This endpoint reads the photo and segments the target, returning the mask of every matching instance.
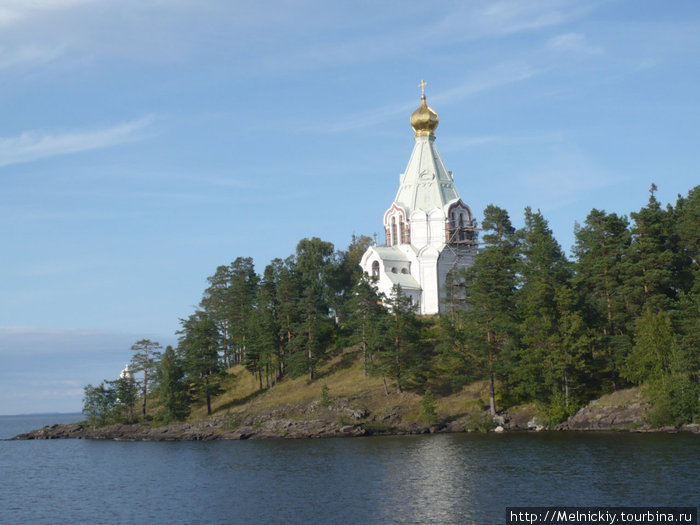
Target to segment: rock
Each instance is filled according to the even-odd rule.
[[[528,430],[540,431],[544,430],[545,427],[538,422],[536,417],[533,417],[532,419],[528,421],[527,426]]]
[[[501,433],[504,432],[504,428],[500,425],[498,425],[493,431],[497,433]]]
[[[369,416],[369,411],[365,408],[358,408],[360,409],[351,410],[350,415],[353,418],[357,420],[362,419],[363,419]]]
[[[493,417],[493,421],[496,425],[500,426],[504,425],[506,421],[504,417],[501,415],[496,415],[494,416]]]

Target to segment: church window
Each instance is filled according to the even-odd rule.
[[[408,269],[404,267],[404,268],[401,269],[401,273],[404,274],[408,274]]]
[[[391,245],[393,245],[397,244],[397,231],[396,218],[392,216],[391,225]]]
[[[391,272],[395,274],[397,273],[397,269],[396,267],[392,267],[391,270]]]
[[[372,264],[372,277],[375,278],[379,278],[380,266],[378,261],[374,261]]]
[[[404,223],[402,218],[399,218],[399,235],[398,240],[399,244],[404,242],[404,237],[403,239],[404,233]]]

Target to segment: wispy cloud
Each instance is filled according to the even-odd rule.
[[[516,135],[512,134],[489,135],[458,137],[443,137],[441,140],[441,151],[460,150],[482,146],[495,145],[501,146],[506,145],[514,145],[540,143],[547,143],[549,144],[561,142],[565,137],[562,133],[553,132],[551,133],[541,133]]]
[[[130,347],[136,340],[153,336],[149,334],[133,334],[102,330],[74,330],[66,329],[60,330],[21,326],[0,327],[0,356],[13,356],[66,355],[75,356],[86,353],[95,354],[123,353],[128,356]]]
[[[44,158],[90,150],[106,148],[127,142],[144,139],[152,135],[151,125],[155,119],[152,115],[143,118],[109,127],[87,131],[58,134],[47,134],[39,132],[26,132],[16,137],[0,138],[0,166],[4,166],[35,161]]]
[[[476,72],[461,83],[446,90],[430,96],[429,103],[440,103],[445,105],[459,101],[489,90],[523,81],[533,77],[543,71],[523,62],[500,64],[490,68]],[[333,133],[345,132],[376,125],[415,109],[416,101],[383,106],[349,116],[325,127],[317,124],[309,125],[308,130],[320,130]]]
[[[49,62],[60,56],[63,52],[62,47],[49,47],[33,44],[27,44],[13,49],[9,49],[0,47],[0,69],[8,68],[19,65],[28,64],[39,64]]]
[[[0,26],[8,26],[37,14],[54,11],[58,11],[89,3],[94,3],[96,0],[4,0],[3,4],[0,8]]]

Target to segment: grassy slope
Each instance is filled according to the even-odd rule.
[[[303,419],[310,406],[320,403],[322,387],[326,384],[334,404],[352,409],[364,409],[369,413],[368,420],[381,421],[386,417],[397,414],[404,422],[419,421],[421,417],[420,405],[421,395],[409,392],[397,393],[395,384],[388,381],[390,395],[386,396],[381,377],[364,376],[360,357],[358,353],[349,349],[318,368],[316,380],[310,382],[306,376],[294,379],[286,378],[268,389],[259,391],[259,381],[242,366],[237,366],[229,370],[229,375],[224,382],[225,392],[213,399],[212,408],[214,415],[228,414],[235,419],[273,413],[278,416]],[[445,421],[462,420],[466,423],[473,417],[482,413],[488,402],[486,382],[479,382],[467,386],[459,393],[436,399],[438,419]],[[200,419],[206,417],[206,407],[201,403],[193,406],[190,419]]]

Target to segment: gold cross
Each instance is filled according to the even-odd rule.
[[[422,79],[420,83],[419,82],[419,87],[421,87],[422,91],[422,96],[425,96],[425,86],[427,86],[427,82],[426,82]]]

